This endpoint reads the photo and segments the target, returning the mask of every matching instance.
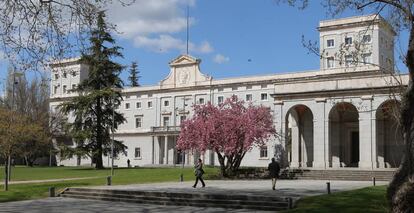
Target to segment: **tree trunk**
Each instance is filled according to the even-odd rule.
[[[413,123],[414,115],[414,93],[413,89],[414,61],[414,25],[412,25],[410,31],[409,42],[406,59],[406,63],[409,70],[409,80],[408,87],[402,98],[401,123],[404,133],[405,151],[402,163],[393,178],[387,190],[387,197],[390,203],[391,211],[399,213],[408,212],[414,212],[413,204],[414,204],[414,164],[414,121]]]
[[[98,169],[103,169],[103,161],[102,157],[103,153],[103,140],[102,142],[103,138],[102,114],[101,105],[101,100],[99,97],[97,100],[96,111],[97,112],[96,114],[97,122],[96,120],[97,130],[96,142],[95,161],[95,168]]]

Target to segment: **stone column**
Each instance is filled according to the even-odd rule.
[[[375,145],[375,140],[374,142],[375,137],[373,137],[373,133],[375,133],[375,124],[373,124],[373,118],[375,118],[375,112],[372,108],[372,104],[373,96],[361,96],[362,102],[362,106],[359,110],[359,133],[360,155],[359,168],[370,169],[374,169],[374,162],[373,157],[375,153],[374,151]]]
[[[377,120],[376,125],[377,123],[377,127],[376,128],[378,132],[376,135],[376,143],[377,157],[376,157],[378,168],[385,168],[385,134],[386,132],[384,120]]]
[[[152,135],[152,150],[151,155],[152,153],[151,160],[151,164],[155,164],[155,137],[156,136]]]
[[[279,161],[281,163],[282,167],[288,166],[289,164],[289,158],[288,151],[286,148],[286,144],[285,135],[286,137],[285,128],[285,118],[283,110],[283,101],[276,101],[274,102],[273,119],[274,125],[276,130],[280,137],[276,137],[276,141],[273,152],[274,152],[274,156],[278,162]]]
[[[322,98],[317,98],[319,99],[315,99],[316,103],[315,112],[313,112],[314,120],[314,124],[313,128],[314,132],[314,138],[313,142],[314,146],[313,151],[314,151],[313,158],[314,158],[313,165],[314,168],[325,168],[329,167],[329,163],[328,158],[329,156],[327,151],[328,145],[327,141],[325,135],[326,137],[327,124],[325,115],[326,115],[325,111],[326,99]]]
[[[168,164],[168,137],[166,134],[164,137],[164,164]]]
[[[287,115],[290,117],[288,118],[291,125],[291,156],[291,162],[290,167],[299,167],[300,165],[299,160],[300,162],[300,149],[301,137],[298,118],[297,116],[298,116],[295,111],[292,111],[291,114],[293,116]]]

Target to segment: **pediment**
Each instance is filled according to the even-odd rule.
[[[196,64],[200,63],[200,60],[193,57],[189,55],[180,55],[180,56],[176,58],[169,63],[170,66],[176,66],[185,65]]]

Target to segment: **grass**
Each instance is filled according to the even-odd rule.
[[[324,195],[308,197],[301,199],[298,203],[296,208],[285,212],[295,213],[308,212],[306,213],[316,212],[320,213],[321,212],[349,213],[358,212],[389,212],[387,203],[385,195],[386,193],[386,186],[378,186],[374,187],[370,187],[349,191],[334,193],[330,195]]]
[[[12,176],[12,180],[41,180],[67,178],[90,177],[96,177],[91,179],[78,180],[60,181],[44,183],[18,184],[9,185],[9,192],[0,191],[0,202],[5,202],[32,199],[46,197],[48,194],[48,188],[53,186],[57,190],[61,190],[67,187],[78,186],[93,186],[106,184],[106,178],[110,173],[110,169],[100,170],[96,170],[92,168],[66,167],[36,167],[32,168],[22,167],[15,167]],[[131,168],[127,169],[115,169],[115,175],[112,180],[113,185],[119,185],[145,183],[163,182],[172,181],[179,181],[179,177],[181,173],[181,169],[177,168]],[[193,169],[189,168],[185,168],[183,171],[184,181],[195,180]],[[206,179],[217,174],[218,169],[205,167],[206,175]],[[0,175],[1,179],[5,175]]]

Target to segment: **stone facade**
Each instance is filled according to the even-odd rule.
[[[262,105],[271,108],[278,137],[269,140],[266,147],[254,147],[245,157],[241,165],[262,167],[267,166],[271,157],[276,156],[285,166],[321,169],[338,168],[379,169],[392,168],[398,165],[402,151],[402,141],[398,126],[395,120],[394,110],[399,104],[398,89],[407,84],[409,76],[394,74],[392,67],[394,63],[393,48],[394,31],[381,17],[372,15],[320,22],[321,70],[314,71],[223,79],[215,79],[202,73],[199,66],[201,61],[188,55],[181,55],[169,63],[171,71],[169,75],[157,85],[126,88],[122,91],[124,100],[119,110],[126,117],[127,122],[119,127],[115,135],[118,140],[122,140],[128,147],[127,156],[121,155],[114,161],[117,166],[127,166],[127,158],[131,161],[131,166],[158,165],[174,165],[182,163],[193,164],[198,157],[202,158],[206,164],[219,165],[214,152],[208,151],[200,156],[196,153],[188,153],[183,156],[175,150],[175,145],[179,130],[180,121],[192,116],[192,105],[210,102],[216,104],[233,95],[256,105]],[[83,79],[87,77],[87,66],[81,65],[74,59],[57,63],[52,66],[51,99],[51,111],[60,103],[77,95],[67,91],[68,86],[75,87]],[[90,164],[90,160],[80,160],[71,159],[57,162],[63,165],[73,165]],[[357,45],[363,45],[362,54],[356,55],[355,50]],[[349,54],[355,60],[351,63]]]

